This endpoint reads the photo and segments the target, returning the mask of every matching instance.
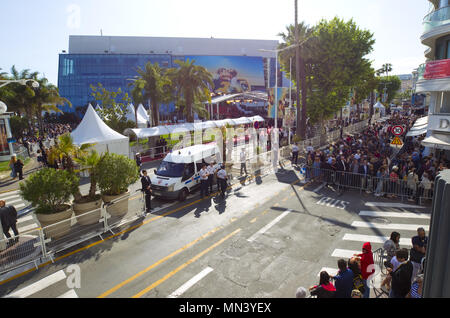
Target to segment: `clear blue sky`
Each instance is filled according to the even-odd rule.
[[[0,68],[8,72],[14,63],[19,70],[29,68],[44,74],[52,83],[57,84],[58,64],[58,54],[63,50],[68,50],[69,35],[99,35],[102,28],[104,35],[190,37],[239,38],[246,39],[279,39],[276,34],[284,30],[287,25],[294,22],[294,0],[189,0],[38,0],[18,0],[10,1],[2,0],[0,24]],[[346,19],[353,18],[360,27],[372,31],[377,42],[369,58],[374,61],[373,65],[376,69],[384,63],[392,63],[394,74],[407,74],[424,61],[424,52],[426,47],[421,44],[419,39],[422,32],[422,20],[429,8],[429,2],[425,0],[299,0],[299,20],[313,25],[322,18],[330,19],[336,16]]]

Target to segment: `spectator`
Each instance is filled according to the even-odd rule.
[[[330,278],[329,274],[325,271],[321,271],[323,272],[320,272],[320,278],[319,285],[313,286],[308,290],[310,290],[310,294],[314,296],[317,296],[317,298],[334,298],[335,296],[336,290],[332,283],[330,282]]]
[[[397,258],[400,263],[400,265],[394,270],[390,268],[387,269],[389,274],[392,278],[392,286],[389,294],[389,298],[405,298],[409,292],[411,288],[411,279],[413,272],[413,266],[408,259],[408,250],[403,248],[399,250],[397,254]]]
[[[394,265],[390,262],[396,257],[396,253],[400,248],[399,242],[400,240],[400,235],[399,233],[395,231],[391,233],[390,239],[385,242],[382,248],[386,251],[387,255],[387,259],[384,263],[385,268],[394,268]],[[389,289],[390,289],[391,277],[390,275],[387,275],[384,279],[380,286],[382,290],[388,293]],[[397,268],[399,262],[395,259],[396,264],[395,268]]]
[[[0,200],[0,218],[3,232],[8,240],[9,238],[10,240],[11,236],[8,230],[12,229],[15,236],[15,237],[14,241],[8,241],[8,245],[11,244],[18,242],[18,237],[19,233],[16,226],[17,220],[17,212],[14,206],[6,206],[6,202],[4,200]]]
[[[14,168],[16,172],[19,176],[19,180],[23,180],[23,167],[24,165],[21,159],[19,159],[15,162],[14,167]]]
[[[338,266],[339,270],[338,275],[334,276],[336,292],[335,297],[338,298],[351,298],[351,293],[353,289],[353,274],[352,270],[347,267],[347,262],[343,259],[338,259]]]
[[[353,289],[357,289],[358,290],[363,294],[365,290],[363,280],[361,275],[360,262],[359,258],[353,257],[349,259],[348,263],[348,267],[353,273]]]
[[[414,280],[418,272],[419,272],[422,260],[425,257],[428,240],[428,238],[425,234],[425,230],[421,227],[420,226],[417,230],[418,235],[413,237],[412,238],[412,246],[410,254],[410,259],[413,266],[412,280]]]
[[[416,197],[417,185],[419,181],[419,179],[417,173],[414,171],[416,170],[415,168],[411,168],[408,174],[407,179],[407,184],[409,195],[408,201],[414,201],[413,197]]]
[[[367,242],[363,244],[363,245],[361,254],[356,254],[354,255],[360,258],[361,268],[361,275],[362,277],[365,290],[363,294],[364,298],[369,298],[370,294],[370,290],[368,286],[367,281],[370,277],[375,272],[374,265],[373,256],[370,242]]]
[[[422,298],[423,279],[423,274],[418,274],[415,279],[411,287],[410,291],[406,297],[407,298]]]
[[[9,163],[9,166],[11,170],[10,176],[14,179],[13,180],[17,177],[17,173],[15,169],[15,165],[17,160],[16,161],[16,156],[14,155],[12,155]]]
[[[306,298],[306,294],[307,292],[305,288],[303,287],[299,287],[296,292],[296,298]]]

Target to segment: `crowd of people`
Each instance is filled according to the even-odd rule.
[[[396,114],[385,122],[379,122],[369,125],[363,132],[352,135],[348,134],[336,142],[329,145],[323,149],[314,149],[311,144],[306,149],[306,178],[336,184],[344,189],[349,188],[363,189],[368,193],[373,193],[377,196],[395,197],[399,196],[406,197],[411,201],[418,202],[420,198],[431,199],[434,179],[437,173],[450,167],[449,162],[444,153],[437,151],[433,154],[424,155],[424,147],[420,145],[420,137],[404,137],[404,146],[397,154],[390,145],[391,140],[394,136],[392,129],[395,125],[402,125],[405,129],[404,135],[412,126],[417,117]]]
[[[331,276],[326,270],[319,273],[319,284],[309,287],[310,296],[320,298],[370,298],[370,288],[378,288],[384,292],[390,298],[422,298],[423,278],[426,264],[425,259],[428,238],[423,228],[417,228],[417,235],[411,238],[412,249],[401,248],[399,244],[401,235],[397,232],[392,232],[389,240],[386,241],[383,246],[385,253],[383,264],[375,264],[372,249],[370,242],[365,242],[362,247],[362,253],[353,255],[349,260],[340,259],[337,262],[338,270],[337,275]],[[376,270],[376,266],[384,266],[386,274],[380,286],[374,285]],[[307,297],[306,288],[300,287],[296,292],[296,298],[303,298]]]

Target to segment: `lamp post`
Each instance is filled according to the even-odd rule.
[[[0,80],[0,88],[12,83],[18,83],[24,85],[25,85],[30,81],[32,82],[32,86],[33,88],[37,88],[39,87],[39,83],[36,80],[32,79],[22,79],[18,80]]]

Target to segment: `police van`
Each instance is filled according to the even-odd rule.
[[[151,179],[152,184],[151,187],[153,196],[169,199],[177,199],[181,201],[185,200],[188,194],[200,187],[200,180],[199,171],[204,163],[208,165],[211,162],[222,163],[220,150],[216,144],[206,144],[204,145],[196,145],[174,151],[166,155],[154,175]]]

